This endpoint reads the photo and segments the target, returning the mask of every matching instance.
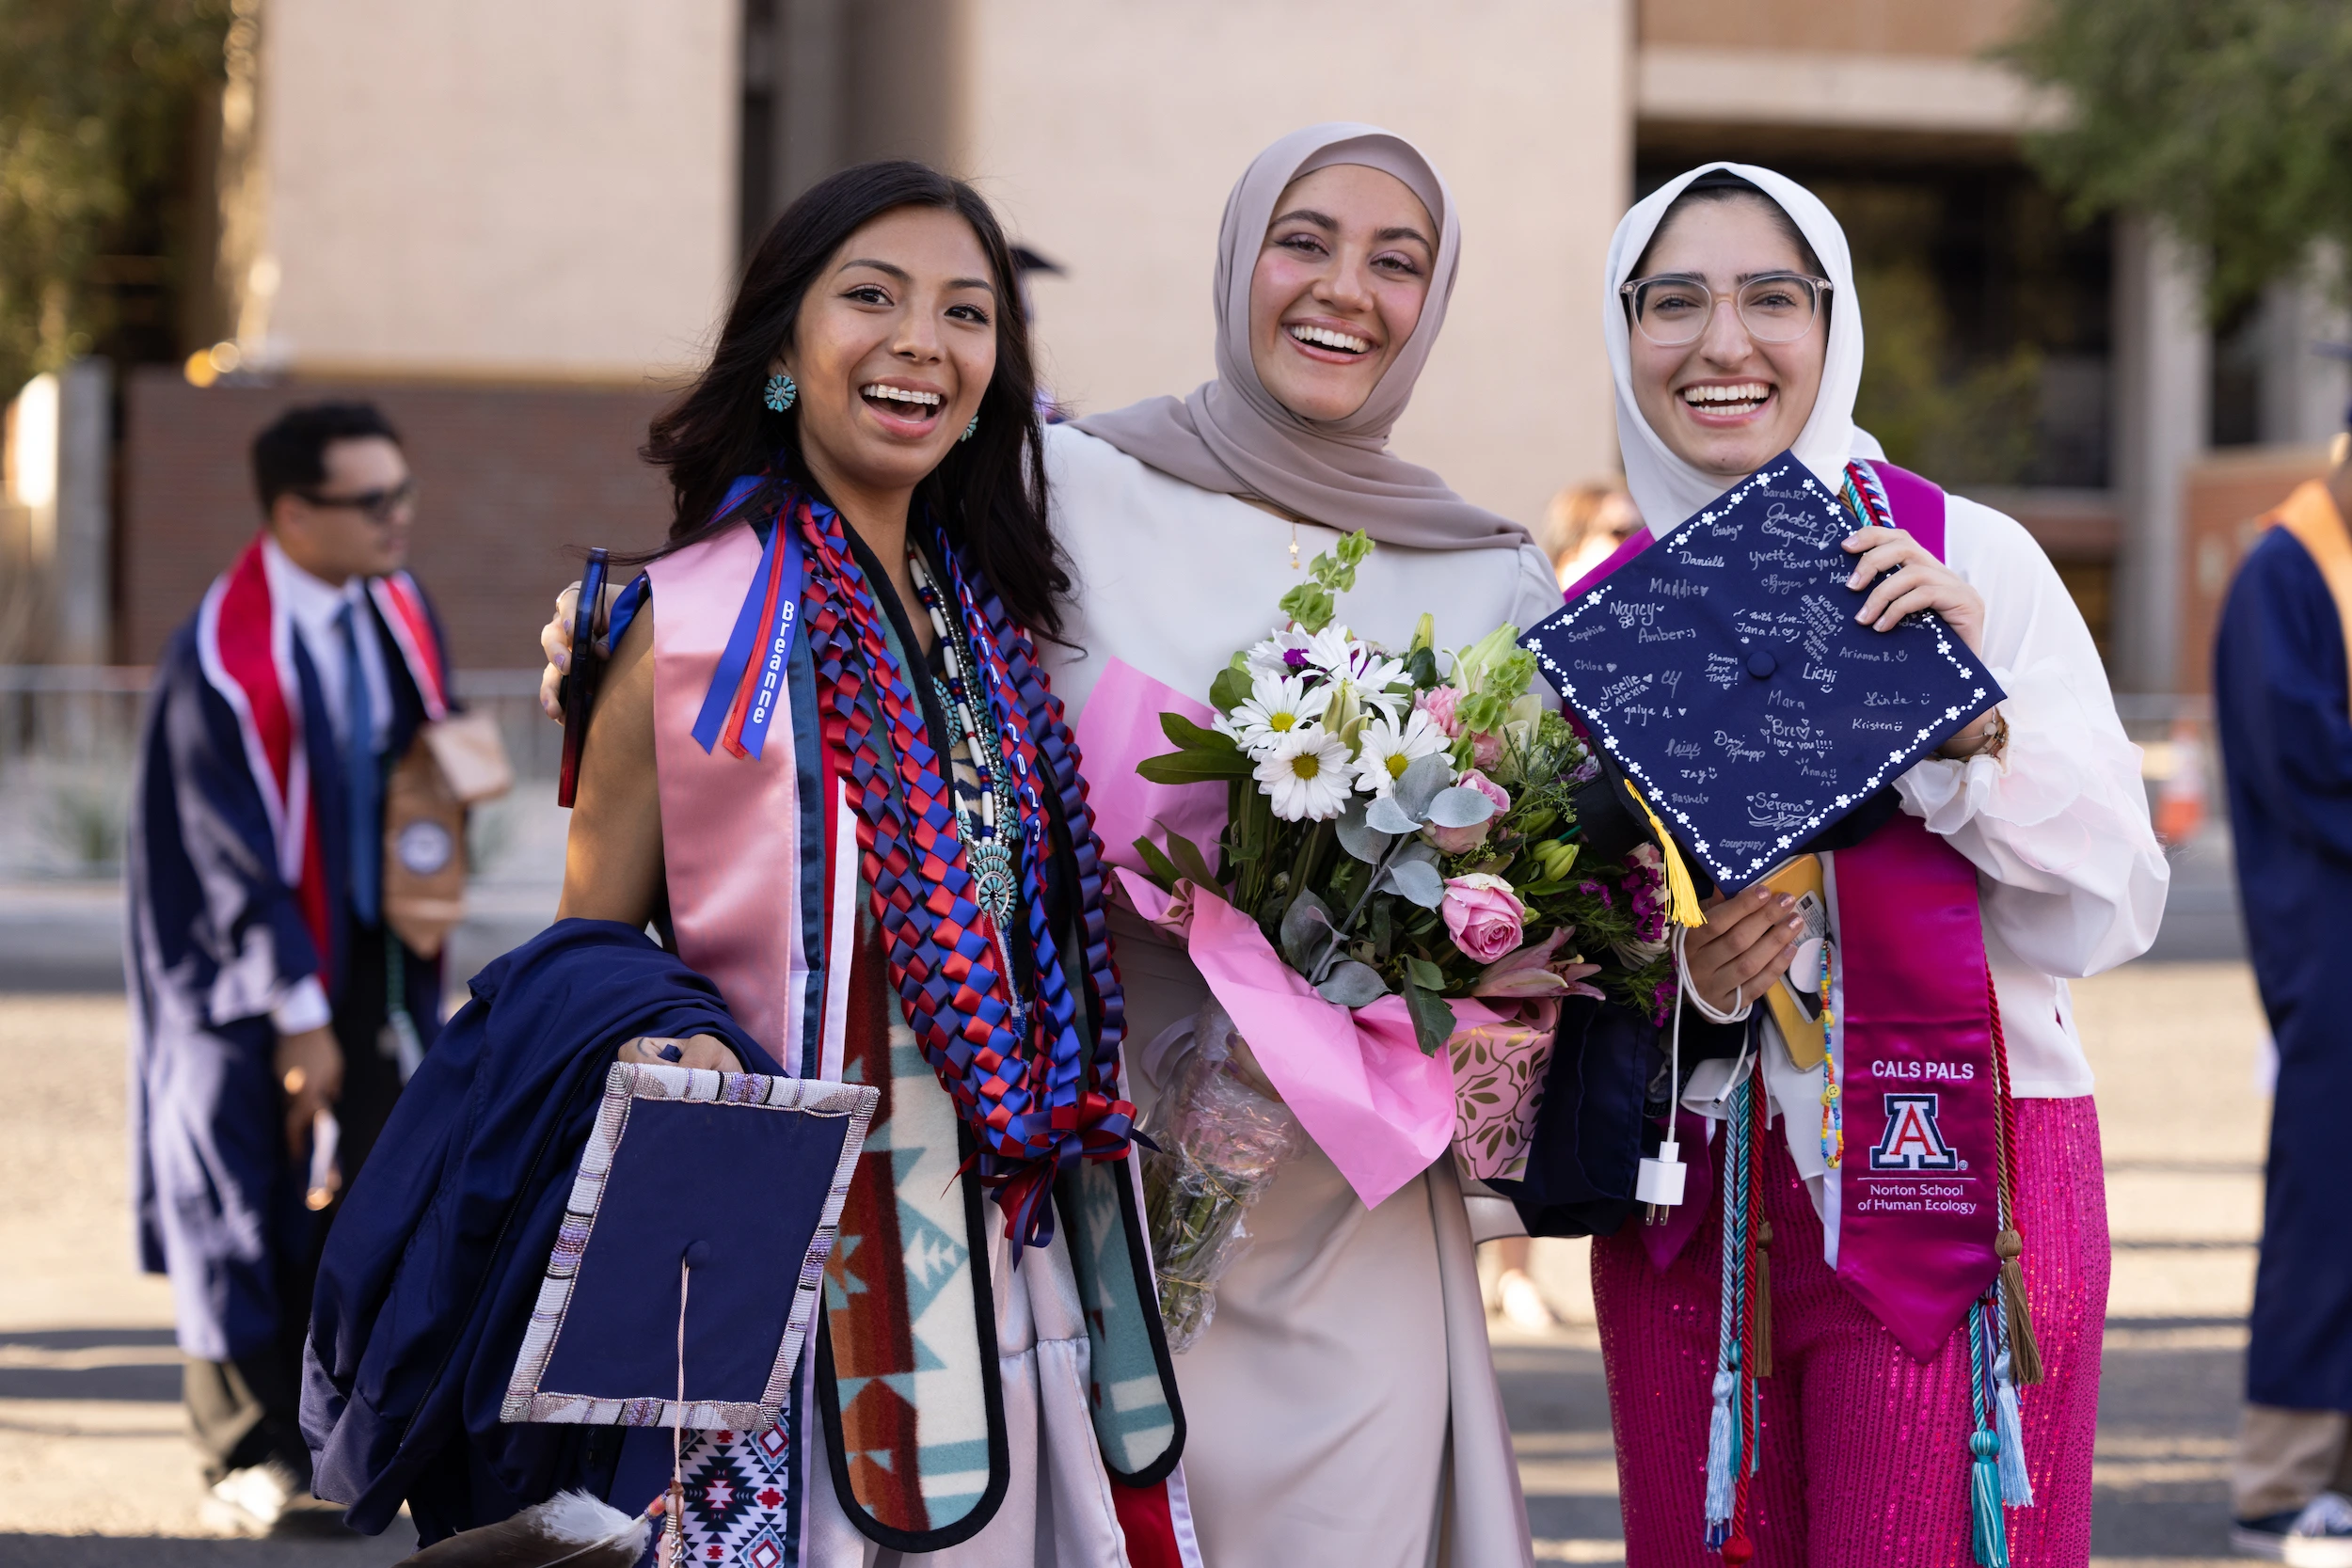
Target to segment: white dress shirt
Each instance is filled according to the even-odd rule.
[[[374,616],[366,601],[365,578],[354,578],[338,588],[295,564],[272,537],[262,542],[263,565],[273,600],[285,610],[319,680],[322,693],[339,746],[348,738],[350,721],[343,643],[337,619],[346,605],[353,607],[355,641],[372,710],[370,750],[380,755],[386,744],[391,707],[390,689]],[[328,1024],[333,1015],[319,974],[311,974],[296,982],[272,1010],[273,1025],[280,1035],[297,1034]]]

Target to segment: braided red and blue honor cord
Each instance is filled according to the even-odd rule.
[[[891,652],[869,582],[851,556],[837,514],[793,494],[783,504],[812,553],[803,604],[825,741],[840,761],[891,976],[918,1045],[978,1141],[977,1176],[1008,1212],[1008,1233],[1024,1244],[1043,1246],[1053,1239],[1052,1180],[1079,1158],[1123,1158],[1134,1118],[1133,1106],[1113,1096],[1122,1004],[1104,940],[1099,847],[1089,814],[1070,817],[1082,868],[1081,900],[1094,968],[1088,974],[1104,1025],[1090,1051],[1051,929],[1041,870],[1053,851],[1039,780],[1043,760],[1030,716],[1042,715],[1057,793],[1085,811],[1074,750],[1025,641],[991,594],[983,602],[956,551],[940,543],[1000,735],[1024,849],[1021,875],[1040,1007],[1016,1006],[1013,976],[1000,973],[992,919],[979,906],[943,760],[925,736],[919,705]],[[887,753],[862,696],[869,684],[888,736]],[[1018,639],[1021,675],[1002,643]]]
[[[1119,1055],[1124,1034],[1123,991],[1111,954],[1104,900],[1104,850],[1088,797],[1075,738],[1040,667],[1030,635],[1006,613],[999,597],[971,572],[943,532],[934,532],[938,556],[945,562],[991,709],[1007,774],[1013,781],[1023,833],[1027,920],[1039,959],[1040,989],[1058,1041],[1047,1091],[1057,1170],[1081,1160],[1121,1158],[1133,1129],[1134,1107],[1119,1097]],[[1087,949],[1085,976],[1100,1028],[1089,1055],[1044,898],[1041,869],[1054,851],[1041,785],[1053,788],[1068,829],[1077,876],[1080,920]]]

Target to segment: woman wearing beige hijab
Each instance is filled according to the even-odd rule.
[[[1429,610],[1441,646],[1463,646],[1505,621],[1527,626],[1561,602],[1550,563],[1521,525],[1476,507],[1385,447],[1441,325],[1456,271],[1460,226],[1447,186],[1414,146],[1373,126],[1315,125],[1282,137],[1256,157],[1228,198],[1216,269],[1216,377],[1183,398],[1159,398],[1047,431],[1046,466],[1053,532],[1069,553],[1073,602],[1061,644],[1041,644],[1053,689],[1077,721],[1104,668],[1116,658],[1200,701],[1232,652],[1264,637],[1304,562],[1359,527],[1378,542],[1339,610],[1359,633],[1400,648]],[[1448,1158],[1369,1212],[1322,1150],[1307,1147],[1248,1216],[1254,1243],[1223,1282],[1213,1325],[1174,1365],[1188,1428],[1180,1483],[1209,1568],[1419,1568],[1439,1560],[1483,1568],[1533,1561],[1517,1470],[1490,1361],[1465,1198]],[[1191,1019],[1209,992],[1184,952],[1131,918],[1116,925],[1134,1098],[1152,1101],[1151,1042]]]
[[[1525,626],[1560,604],[1550,564],[1520,525],[1477,508],[1385,447],[1438,333],[1455,275],[1460,225],[1446,185],[1413,146],[1368,126],[1340,124],[1303,129],[1266,148],[1236,184],[1224,214],[1216,280],[1217,376],[1183,399],[1160,398],[1048,431],[1048,477],[1057,534],[1073,557],[1073,648],[1046,655],[1056,690],[1076,710],[1114,657],[1201,701],[1227,657],[1264,636],[1301,563],[1359,527],[1378,542],[1339,613],[1359,634],[1402,648],[1422,610],[1435,613],[1439,645],[1461,646],[1505,620]],[[1449,1160],[1368,1212],[1322,1150],[1310,1148],[1286,1166],[1247,1221],[1256,1242],[1223,1282],[1212,1326],[1175,1365],[1190,1427],[1184,1464],[1196,1520],[1211,1568],[1510,1563],[1529,1560],[1524,1509],[1489,1358],[1470,1224]],[[1183,951],[1114,916],[1138,1101],[1152,1096],[1150,1042],[1194,1014],[1209,992]]]

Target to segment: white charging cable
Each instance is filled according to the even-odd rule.
[[[1683,1203],[1687,1167],[1681,1163],[1675,1130],[1680,1100],[1679,1059],[1679,1032],[1684,995],[1691,986],[1684,952],[1684,941],[1688,928],[1677,924],[1671,938],[1678,981],[1670,1033],[1669,1108],[1666,1132],[1656,1156],[1642,1158],[1637,1173],[1636,1200],[1645,1206],[1645,1222],[1653,1225],[1665,1223],[1667,1210]]]

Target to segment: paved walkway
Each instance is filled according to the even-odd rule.
[[[0,1565],[382,1564],[413,1549],[406,1538],[325,1544],[220,1540],[203,1530],[197,1474],[183,1437],[167,1290],[130,1272],[123,1195],[122,1098],[123,1005],[109,996],[0,994]],[[2099,1568],[2225,1561],[2227,1454],[2239,1390],[2267,1106],[2255,1085],[2261,1030],[2246,972],[2234,964],[2139,964],[2077,988],[2078,1010],[2100,1081],[2116,1252],[2096,1471]],[[1548,1243],[1537,1273],[1577,1323],[1540,1340],[1498,1334],[1498,1355],[1541,1558],[1557,1562],[1623,1561],[1606,1402],[1576,1244]]]

